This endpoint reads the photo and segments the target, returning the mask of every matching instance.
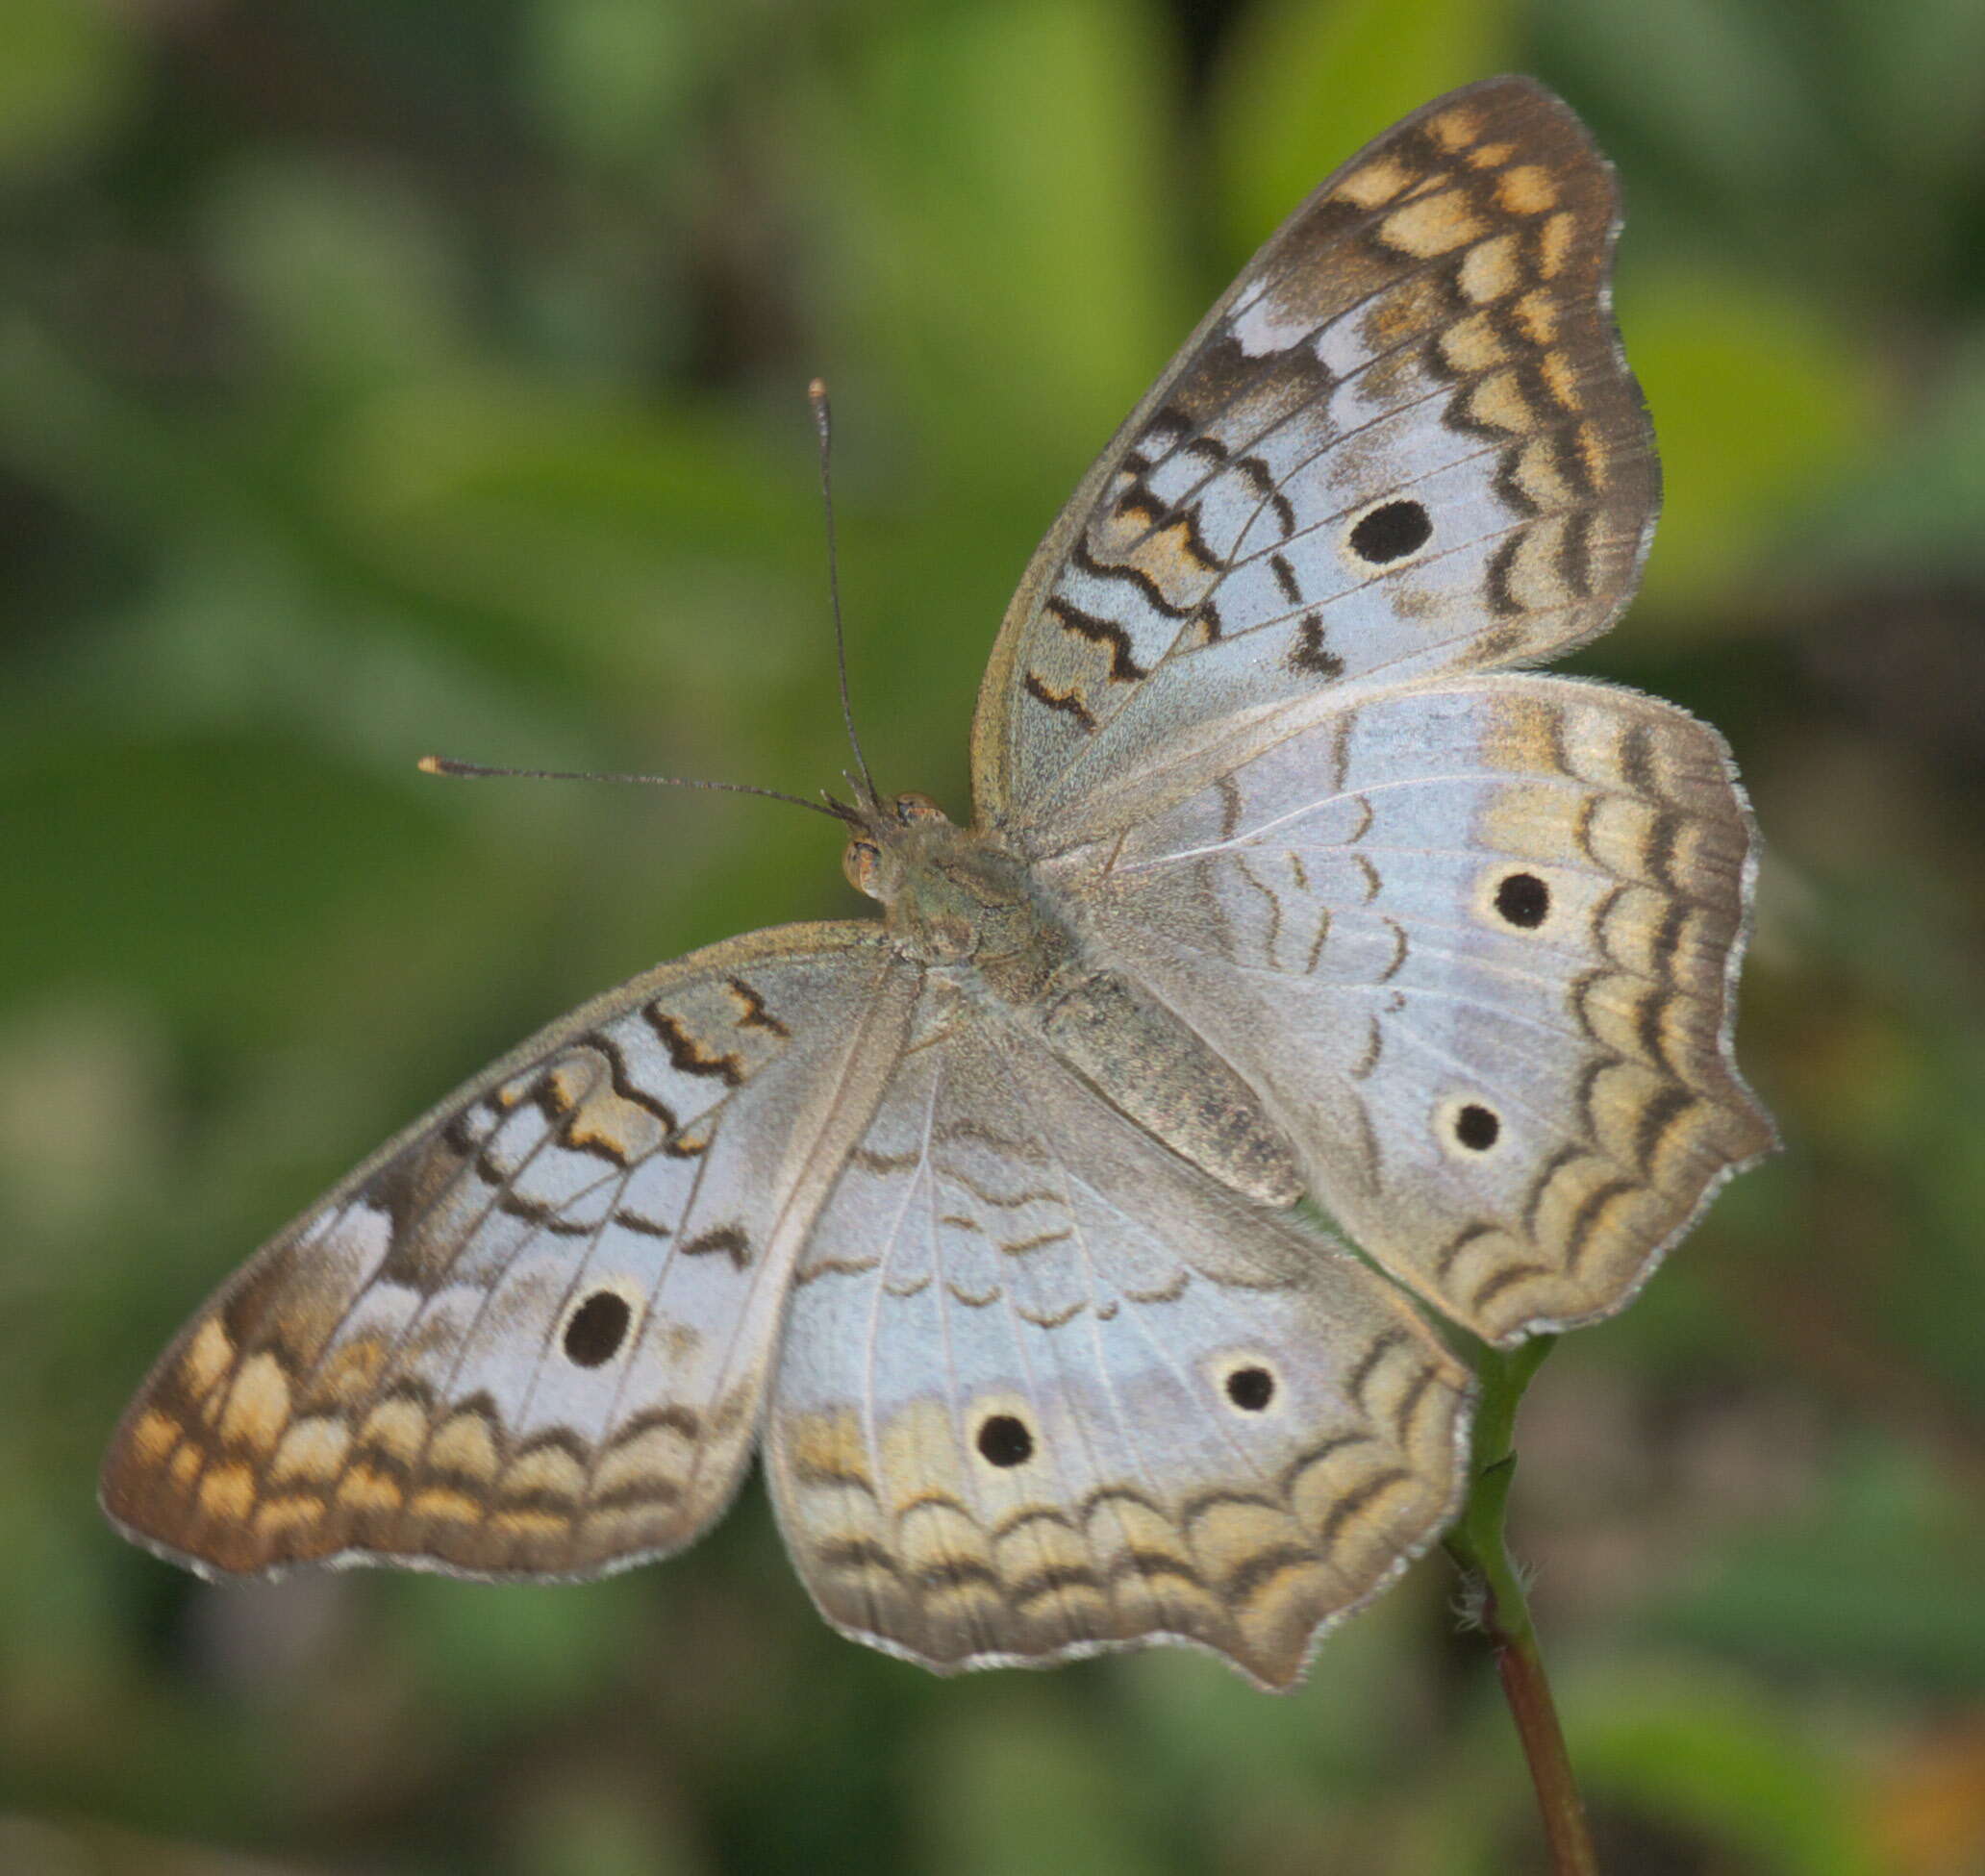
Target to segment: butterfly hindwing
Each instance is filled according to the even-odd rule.
[[[768,1423],[767,1469],[789,1547],[826,1617],[855,1636],[940,1669],[1049,1660],[1169,1637],[1214,1648],[1264,1685],[1293,1682],[1321,1626],[1369,1596],[1434,1536],[1458,1495],[1468,1376],[1393,1288],[1319,1233],[1265,1213],[1161,1147],[1022,1032],[932,991],[917,1034],[800,1259]]]
[[[312,1561],[400,1561],[477,1574],[581,1575],[680,1548],[727,1504],[748,1457],[796,1242],[898,1037],[912,980],[872,925],[769,930],[664,966],[574,1013],[443,1103],[265,1248],[188,1326],[128,1411],[103,1464],[105,1508],[139,1541],[198,1567],[248,1573]]]
[[[1201,1033],[1260,1090],[1299,1151],[1312,1193],[1367,1253],[1464,1324],[1494,1340],[1592,1318],[1621,1306],[1726,1173],[1768,1148],[1771,1129],[1736,1070],[1731,1045],[1734,979],[1745,935],[1753,855],[1749,816],[1719,736],[1671,706],[1616,688],[1545,676],[1484,675],[1312,702],[1237,738],[1219,773],[1169,799],[1152,800],[1140,823],[1048,866],[1088,904],[1099,942]]]
[[[1159,762],[1203,723],[1318,688],[1544,658],[1605,629],[1630,595],[1659,497],[1651,433],[1608,312],[1607,280],[1618,213],[1613,177],[1573,113],[1531,80],[1504,77],[1448,95],[1394,127],[1320,187],[1256,256],[1104,452],[1038,552],[1008,613],[980,695],[973,777],[982,820],[1021,841],[1115,776]]]

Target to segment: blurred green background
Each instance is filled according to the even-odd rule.
[[[1261,236],[1358,141],[1449,85],[1518,67],[1561,88],[1621,167],[1629,206],[1617,305],[1661,434],[1670,498],[1642,599],[1575,667],[1652,688],[1717,720],[1735,743],[1770,841],[1741,1051],[1789,1150],[1735,1186],[1628,1315],[1566,1341],[1526,1403],[1515,1516],[1610,1872],[1937,1876],[1985,1869],[1985,9],[1972,0],[1241,0],[823,5],[798,0],[7,0],[0,27],[0,1867],[10,1872],[480,1872],[530,1876],[715,1871],[1490,1873],[1538,1866],[1525,1778],[1479,1641],[1457,1632],[1438,1558],[1325,1647],[1302,1693],[1267,1699],[1209,1660],[1170,1653],[945,1684],[831,1637],[785,1564],[758,1490],[692,1555],[590,1588],[490,1588],[370,1573],[215,1591],[117,1542],[92,1504],[99,1445],[150,1358],[213,1282],[378,1138],[540,1021],[651,962],[748,926],[851,910],[828,830],[741,798],[418,778],[416,754],[713,775],[810,791],[842,767],[806,379],[832,380],[855,698],[880,777],[965,808],[967,713],[1008,588],[1087,461]]]

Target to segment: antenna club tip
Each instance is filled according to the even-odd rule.
[[[419,758],[415,765],[419,772],[431,775],[440,775],[444,772],[442,759],[433,754],[426,754]]]
[[[810,381],[808,388],[808,396],[810,401],[817,405],[825,402],[828,395],[828,388],[824,378],[817,376]]]

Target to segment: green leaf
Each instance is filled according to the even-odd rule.
[[[0,174],[22,175],[86,155],[114,131],[134,90],[138,65],[131,34],[113,23],[114,9],[75,0],[11,0],[0,13]]]
[[[1587,1671],[1565,1688],[1565,1703],[1591,1805],[1659,1821],[1667,1836],[1686,1832],[1748,1860],[1741,1865],[1766,1876],[1874,1876],[1875,1863],[1850,1806],[1845,1766],[1815,1738],[1801,1713],[1730,1673],[1660,1662],[1621,1663],[1602,1674]]]
[[[968,463],[978,493],[1013,475],[1038,487],[1042,452],[1072,473],[1105,438],[1191,322],[1163,134],[1171,108],[1161,40],[1144,11],[1122,0],[1035,0],[996,9],[943,8],[901,14],[855,63],[853,98],[835,98],[826,119],[845,160],[835,169],[846,344],[871,356],[868,369],[901,385],[935,457]]]
[[[1821,540],[1827,560],[1868,581],[1879,581],[1897,563],[1910,568],[1919,580],[1960,579],[1975,574],[1981,564],[1980,516],[1985,514],[1985,327],[1975,327],[1958,340],[1934,380],[1920,388],[1913,400],[1917,418],[1883,447],[1861,455],[1838,500],[1830,505]]]
[[[637,161],[679,130],[691,91],[708,61],[711,44],[740,9],[657,7],[651,0],[540,0],[526,15],[530,50],[522,67],[541,118],[553,134],[576,154],[596,161]]]
[[[431,213],[430,205],[385,177],[341,165],[265,157],[229,170],[207,205],[208,246],[218,270],[251,318],[259,342],[282,348],[291,368],[278,378],[360,383],[431,369],[459,346],[458,311],[463,289],[449,238],[453,227]]]
[[[1717,191],[1739,205],[1776,201],[1840,161],[1833,131],[1804,80],[1801,56],[1811,37],[1782,23],[1778,9],[1732,0],[1666,0],[1657,8],[1637,0],[1539,0],[1537,27],[1541,39],[1565,50],[1576,97],[1605,104],[1609,120],[1635,127],[1696,189]]]
[[[1102,1735],[1077,1720],[1061,1689],[1026,1683],[944,1709],[924,1753],[918,1781],[931,1866],[953,1876],[1028,1876],[1051,1869],[1059,1876],[1144,1876],[1153,1867],[1146,1817],[1139,1817]]]
[[[1978,1620],[1977,1567],[1982,1521],[1926,1468],[1903,1456],[1872,1449],[1842,1463],[1822,1504],[1744,1538],[1694,1583],[1664,1599],[1648,1617],[1655,1631],[1729,1658],[1888,1680],[1897,1688],[1936,1688],[1947,1695],[1975,1697],[1985,1687],[1985,1629]]]
[[[1777,569],[1801,531],[1802,516],[1873,446],[1876,409],[1867,363],[1831,317],[1809,300],[1757,279],[1685,266],[1628,272],[1618,298],[1627,350],[1654,417],[1666,499],[1647,570],[1646,593],[1671,635],[1709,625],[1726,631],[1730,613],[1726,591],[1760,586]]]

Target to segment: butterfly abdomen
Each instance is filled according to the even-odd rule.
[[[1268,1206],[1293,1206],[1303,1190],[1292,1147],[1248,1085],[1183,1021],[1113,969],[1095,969],[1038,1009],[1039,1032],[1049,1048],[1119,1109],[1177,1153],[1233,1188]]]
[[[889,929],[905,954],[956,979],[966,994],[1044,1045],[1118,1108],[1177,1153],[1235,1190],[1275,1208],[1293,1206],[1302,1189],[1292,1147],[1250,1087],[1181,1019],[1093,953],[1057,891],[994,838],[933,818],[892,839]]]

